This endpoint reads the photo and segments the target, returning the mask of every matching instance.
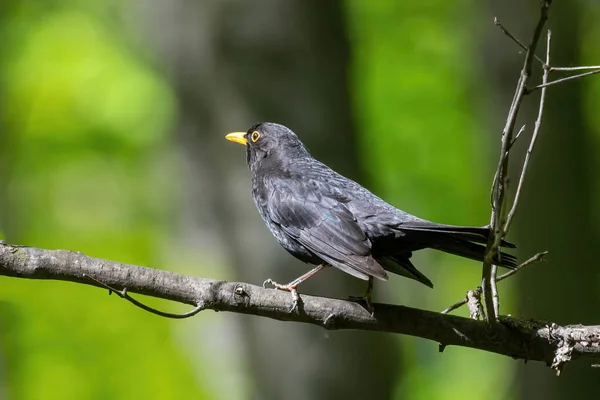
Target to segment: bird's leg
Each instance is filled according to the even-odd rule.
[[[374,278],[370,275],[368,282],[367,290],[364,297],[367,306],[367,310],[373,315],[372,298],[373,286]]]
[[[362,297],[358,297],[352,296],[350,298],[351,301],[356,301],[358,302],[363,301],[366,303],[366,307],[369,312],[370,312],[372,316],[374,312],[373,309],[371,299],[372,299],[373,283],[373,277],[370,276],[368,280],[368,284],[366,292]]]
[[[265,289],[268,285],[272,285],[276,289],[288,291],[291,293],[293,300],[293,305],[290,311],[290,313],[294,311],[297,307],[300,300],[297,290],[297,286],[321,270],[328,266],[327,264],[321,264],[306,273],[287,284],[280,284],[276,282],[269,278],[263,282],[263,286]]]

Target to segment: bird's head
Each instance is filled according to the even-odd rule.
[[[280,124],[266,122],[254,125],[247,132],[234,132],[226,135],[226,139],[246,146],[247,163],[250,169],[254,170],[264,159],[276,157],[284,157],[288,160],[309,155],[308,151],[292,130]]]

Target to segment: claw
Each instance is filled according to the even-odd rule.
[[[365,309],[372,315],[370,316],[374,316],[374,310],[372,304],[370,295],[366,295],[360,296],[349,296],[347,300],[359,303],[365,303]]]
[[[301,300],[296,288],[297,285],[291,284],[283,285],[276,282],[269,278],[263,282],[263,288],[265,288],[269,285],[273,286],[274,289],[278,290],[289,291],[291,294],[293,302],[291,309],[289,311],[290,314],[294,312],[298,307],[299,303]]]
[[[298,307],[300,301],[300,297],[296,289],[297,288],[292,288],[291,287],[290,292],[292,296],[293,302],[291,309],[289,311],[290,314],[294,312]]]
[[[265,280],[262,285],[266,290],[267,286],[268,285],[273,285],[275,282],[270,278],[269,278]]]

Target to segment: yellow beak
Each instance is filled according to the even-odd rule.
[[[247,141],[245,138],[246,132],[234,132],[227,134],[225,138],[230,141],[240,144],[245,145],[247,145]]]

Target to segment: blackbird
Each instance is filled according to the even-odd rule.
[[[433,288],[433,283],[410,262],[413,251],[430,248],[483,262],[485,249],[480,243],[487,243],[490,230],[489,226],[475,227],[442,225],[419,218],[390,205],[357,183],[337,173],[313,157],[293,131],[282,125],[268,122],[254,125],[246,132],[235,132],[227,135],[226,139],[246,146],[246,158],[252,179],[252,196],[260,215],[281,246],[298,259],[318,266],[286,285],[281,285],[268,278],[263,285],[270,284],[278,289],[291,291],[294,301],[292,312],[300,300],[295,287],[326,266],[333,266],[355,277],[370,281],[365,299],[369,308],[372,279],[388,280],[387,271],[413,279]],[[514,256],[502,252],[493,260],[497,265],[514,269],[517,263]],[[504,240],[501,246],[516,247]]]

